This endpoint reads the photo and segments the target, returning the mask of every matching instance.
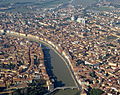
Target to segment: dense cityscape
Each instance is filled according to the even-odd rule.
[[[43,41],[47,43],[57,50],[57,52],[63,56],[67,61],[73,76],[74,77],[79,90],[81,90],[81,95],[88,95],[91,89],[99,88],[102,94],[96,94],[99,95],[120,95],[120,3],[113,3],[108,0],[101,0],[101,2],[98,2],[93,5],[94,6],[84,7],[80,5],[74,6],[71,3],[71,2],[65,5],[60,5],[54,8],[41,8],[34,6],[29,6],[27,5],[23,7],[27,8],[33,11],[20,12],[14,11],[16,12],[2,11],[7,9],[2,7],[1,6],[0,19],[0,68],[0,94],[9,93],[13,93],[15,88],[25,88],[30,86],[34,81],[39,80],[38,84],[41,84],[41,89],[45,89],[44,90],[41,95],[54,89],[54,83],[49,76],[46,70],[46,67],[44,61],[44,54],[40,44],[38,42],[29,40],[26,38],[31,38],[37,40]],[[107,7],[106,11],[101,11],[93,10],[97,7]],[[107,8],[113,8],[111,10]]]

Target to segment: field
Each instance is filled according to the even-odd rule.
[[[120,0],[106,0],[109,1],[115,4],[120,4]]]
[[[74,0],[73,4],[76,5],[88,6],[95,3],[99,1],[100,0]]]
[[[32,11],[25,6],[34,6],[40,8],[50,8],[55,7],[62,3],[66,3],[71,0],[0,0],[0,7],[1,9],[6,8],[5,10],[0,10],[1,11]],[[9,8],[10,5],[11,8]]]

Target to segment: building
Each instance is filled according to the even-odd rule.
[[[85,19],[83,18],[77,18],[77,22],[81,23],[85,25]]]

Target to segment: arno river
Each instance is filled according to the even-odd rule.
[[[57,53],[52,50],[48,48],[47,49],[43,49],[45,57],[45,62],[47,68],[48,68],[47,72],[48,71],[49,76],[53,77],[53,78],[55,81],[55,85],[56,87],[65,86],[75,86],[75,84],[67,67],[65,63]]]
[[[67,67],[65,62],[56,52],[51,49],[44,47],[43,46],[43,50],[45,55],[45,63],[48,70],[47,69],[49,76],[50,74],[51,78],[53,78],[55,82],[55,87],[66,86],[75,86],[75,84],[71,75]],[[69,89],[65,90],[60,90],[52,94],[53,95],[80,95],[80,91],[76,90],[78,89],[71,90],[73,89]]]

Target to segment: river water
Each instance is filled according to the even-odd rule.
[[[45,66],[46,64],[48,74],[51,78],[52,79],[55,81],[55,87],[68,86],[75,86],[75,84],[72,77],[71,76],[71,75],[67,67],[65,62],[56,52],[51,49],[44,47],[43,50],[45,58]]]
[[[55,80],[55,87],[68,86],[75,86],[75,84],[71,75],[67,67],[65,62],[56,52],[51,49],[47,48],[44,46],[43,45],[43,49],[45,60],[45,64],[47,68],[48,75],[52,77],[50,78]],[[80,95],[80,91],[77,90],[79,89],[68,89],[64,90],[59,90],[51,94],[52,95]]]

